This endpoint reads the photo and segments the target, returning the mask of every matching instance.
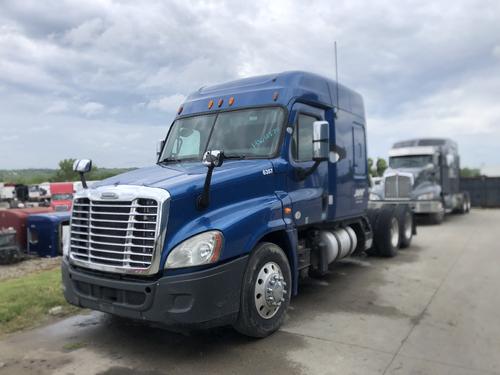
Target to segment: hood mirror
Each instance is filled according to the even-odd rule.
[[[210,168],[219,167],[223,164],[224,155],[223,151],[219,150],[207,150],[203,156],[202,163],[206,166]]]
[[[92,161],[89,159],[79,159],[81,160],[76,160],[73,165],[73,169],[74,171],[79,173],[83,188],[86,189],[88,188],[85,177],[85,173],[87,173],[91,171],[92,167]]]
[[[202,193],[198,196],[196,204],[198,209],[202,210],[208,207],[210,200],[210,187],[213,170],[215,167],[219,167],[223,164],[224,158],[224,152],[220,150],[207,150],[203,156],[202,162],[208,169],[206,176]]]

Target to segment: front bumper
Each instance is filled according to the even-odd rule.
[[[441,201],[420,201],[416,200],[411,202],[414,213],[419,214],[439,213],[444,211],[443,205]]]
[[[415,214],[425,214],[438,213],[443,212],[444,209],[441,201],[435,201],[403,200],[370,200],[368,203],[368,209],[381,209],[383,206],[391,204],[399,204],[403,203],[405,204],[409,204]]]
[[[187,326],[203,328],[233,323],[239,311],[241,286],[248,257],[246,256],[209,269],[180,275],[162,277],[153,281],[127,280],[112,278],[74,267],[65,260],[62,264],[62,275],[65,300],[74,305],[101,311],[128,318],[147,321],[168,326]]]

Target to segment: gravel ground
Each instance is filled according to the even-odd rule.
[[[441,225],[420,226],[411,247],[402,251],[393,259],[372,257],[348,259],[332,267],[331,272],[320,280],[304,280],[299,287],[299,295],[293,298],[285,323],[281,330],[263,340],[248,339],[227,328],[182,335],[96,312],[77,315],[40,328],[10,335],[0,339],[0,375],[77,375],[99,374],[104,375],[243,374],[310,374],[465,375],[500,374],[500,332],[499,315],[500,255],[498,243],[500,228],[500,210],[475,210],[469,215],[452,215]]]
[[[60,266],[61,261],[61,257],[51,258],[45,258],[31,257],[19,263],[8,265],[0,265],[0,281],[12,278],[20,277],[37,271],[46,270],[52,269]]]

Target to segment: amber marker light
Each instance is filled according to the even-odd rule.
[[[183,106],[180,106],[177,112],[178,116],[179,115],[181,114],[183,110]]]
[[[223,99],[219,99],[218,102],[218,107],[221,107],[223,103]]]
[[[286,215],[290,215],[292,213],[292,209],[289,207],[285,207],[284,210],[284,214]]]
[[[208,103],[208,109],[211,109],[213,107],[214,103],[213,99],[212,101],[211,99]]]
[[[230,97],[228,101],[228,105],[231,106],[234,104],[234,97]]]

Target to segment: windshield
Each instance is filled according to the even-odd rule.
[[[268,108],[250,109],[195,116],[176,120],[171,127],[160,161],[200,160],[207,149],[224,151],[225,157],[239,157],[246,158],[256,157],[261,158],[272,157],[276,152],[279,142],[285,114],[282,108]]]
[[[73,199],[73,195],[71,194],[53,194],[51,198],[53,199],[51,200],[58,200],[56,201],[65,200],[71,200]]]
[[[403,168],[423,168],[429,164],[433,164],[433,155],[408,155],[410,156],[405,156],[391,157],[389,161],[390,167],[394,169]]]

